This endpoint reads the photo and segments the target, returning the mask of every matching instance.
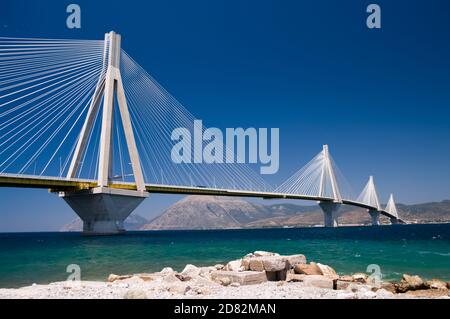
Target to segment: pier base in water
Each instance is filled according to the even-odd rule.
[[[124,221],[144,199],[150,195],[146,192],[117,189],[102,187],[98,187],[93,189],[73,192],[64,192],[59,194],[77,214],[83,220],[83,233],[89,235],[110,235],[122,233],[125,231],[123,224]]]
[[[338,211],[340,208],[341,204],[332,202],[319,202],[319,206],[320,206],[324,214],[324,226],[327,227],[338,227]]]
[[[374,210],[368,210],[369,215],[370,213],[372,226],[379,226],[380,224],[380,219],[379,221],[380,215],[380,213],[378,211]]]

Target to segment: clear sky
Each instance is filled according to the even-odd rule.
[[[390,192],[394,192],[398,202],[412,203],[450,199],[450,2],[445,0],[389,1],[374,0],[260,1],[182,1],[44,1],[2,0],[0,14],[0,35],[11,37],[24,37],[102,39],[106,31],[115,30],[123,35],[123,48],[197,117],[216,127],[280,127],[280,172],[268,178],[271,183],[280,183],[312,158],[327,143],[334,158],[355,191],[361,190],[370,174],[375,176],[380,197],[385,201]],[[0,231],[55,230],[76,216],[61,199],[42,190],[0,189]],[[146,217],[153,216],[179,197],[154,195],[136,211]],[[82,7],[82,28],[77,30],[66,29],[66,5],[74,2]],[[380,4],[382,11],[382,29],[370,31],[366,26],[366,6],[371,3]]]

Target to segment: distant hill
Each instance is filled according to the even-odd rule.
[[[288,203],[284,204],[262,205],[251,203],[238,198],[213,197],[205,196],[188,196],[170,207],[159,216],[143,226],[141,230],[186,229],[218,229],[241,228],[282,227],[311,226],[323,224],[323,214],[318,206],[305,206]],[[415,223],[450,222],[450,200],[437,203],[428,203],[413,205],[398,205],[399,213],[404,220]],[[359,224],[357,225],[370,224],[370,217],[365,210],[347,206],[343,206],[340,212],[339,223],[343,225]],[[381,218],[381,223],[389,223],[388,218]]]
[[[124,221],[124,226],[126,230],[138,230],[148,223],[148,220],[141,216],[136,214],[132,214]],[[83,224],[80,218],[77,218],[70,223],[63,226],[60,230],[60,231],[65,232],[77,232],[82,231]]]

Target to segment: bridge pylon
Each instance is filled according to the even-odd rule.
[[[319,204],[324,214],[324,227],[338,227],[338,212],[341,206],[342,200],[341,194],[338,185],[332,163],[330,156],[329,151],[328,145],[323,145],[322,156],[322,165],[320,178],[319,193],[319,197],[329,197],[329,188],[331,188],[332,201],[320,201]]]
[[[367,205],[376,208],[368,209],[368,212],[371,217],[372,226],[376,226],[381,225],[379,221],[381,208],[380,202],[378,197],[373,176],[370,176],[368,181],[366,185],[361,193],[358,198],[358,202],[359,201]]]
[[[388,202],[386,206],[385,211],[391,215],[392,217],[390,218],[391,224],[398,224],[399,222],[399,220],[398,211],[395,203],[393,194],[390,194],[390,196]]]
[[[60,195],[83,220],[83,232],[89,234],[116,234],[124,231],[123,222],[131,213],[148,195],[145,185],[125,94],[120,71],[121,36],[112,31],[105,35],[104,58],[104,68],[91,101],[71,162],[67,175],[68,179],[76,178],[78,173],[80,164],[86,151],[87,146],[96,118],[100,111],[100,104],[103,97],[103,103],[98,167],[97,186],[93,189],[71,192],[64,192]],[[116,96],[120,116],[136,185],[136,190],[125,190],[110,187],[112,180],[113,148],[114,102]]]

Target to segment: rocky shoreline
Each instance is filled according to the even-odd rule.
[[[182,298],[235,299],[368,299],[450,298],[449,294],[450,284],[440,280],[424,280],[418,276],[404,274],[400,282],[381,282],[376,277],[361,273],[349,275],[338,275],[332,267],[314,262],[307,263],[305,255],[300,254],[285,256],[270,252],[256,251],[240,259],[231,261],[224,265],[217,265],[206,267],[186,266],[183,271],[177,272],[170,268],[164,268],[161,272],[129,275],[119,275],[111,274],[105,282],[79,281],[71,281],[52,283],[48,285],[36,285],[15,289],[0,289],[0,298],[22,298],[33,299],[44,298],[133,299]]]

